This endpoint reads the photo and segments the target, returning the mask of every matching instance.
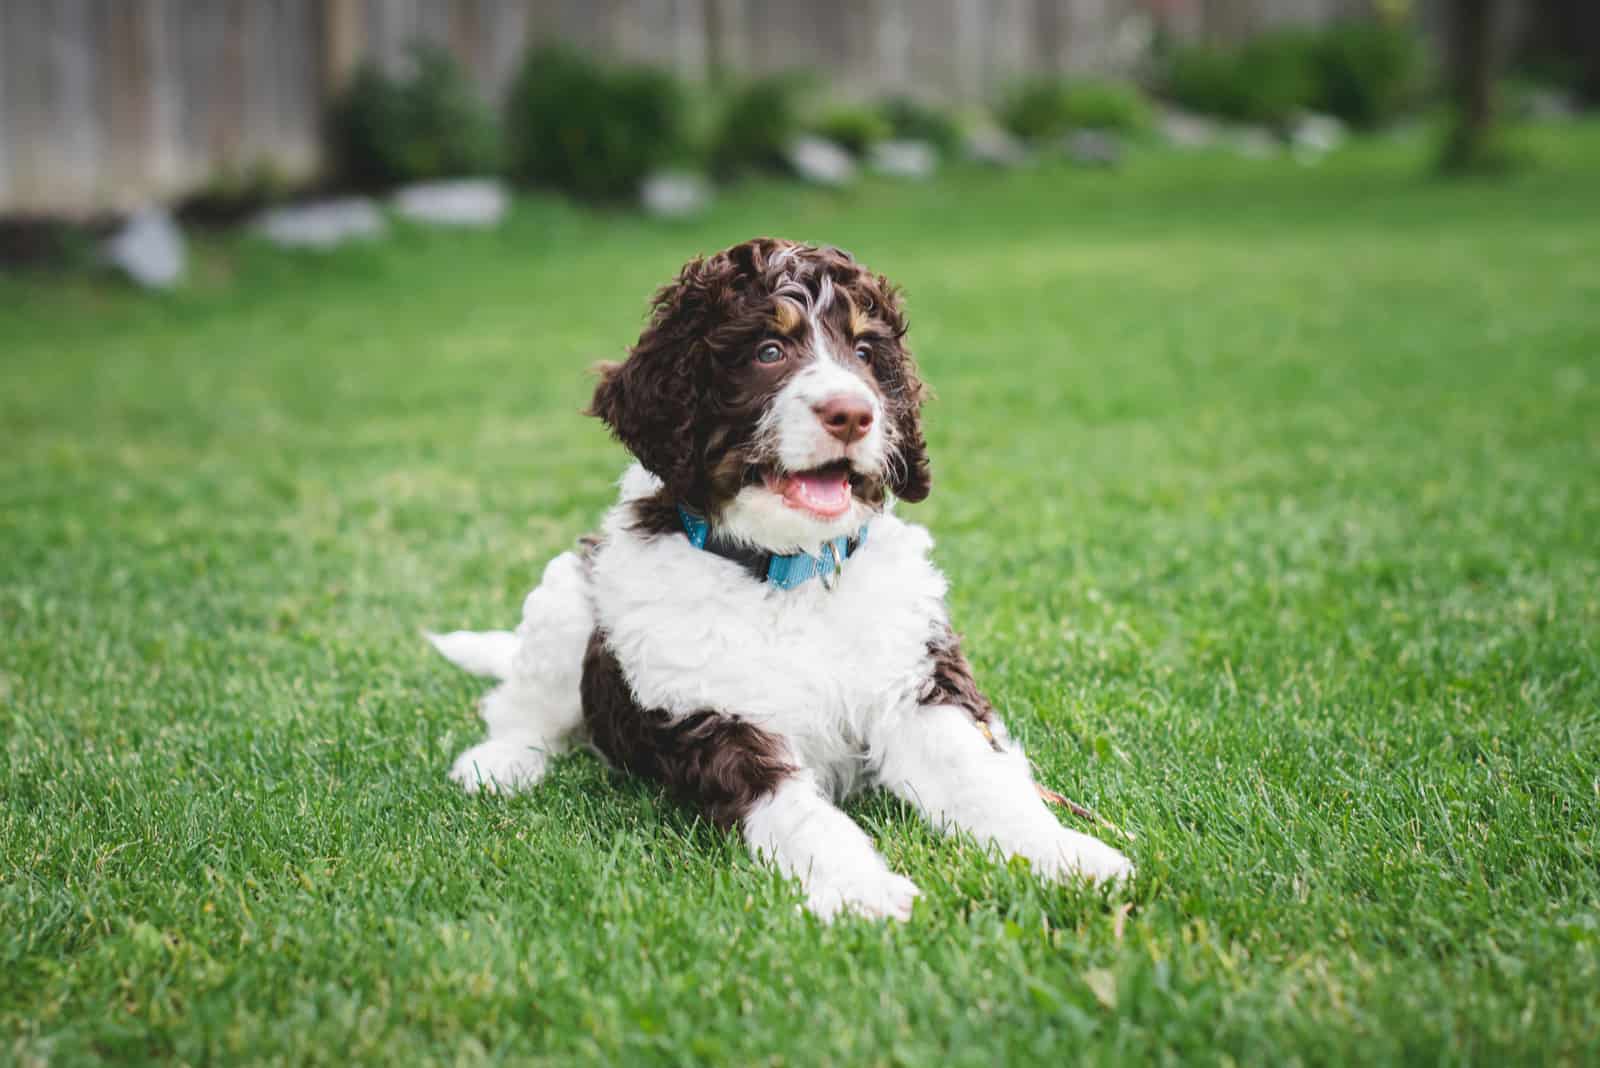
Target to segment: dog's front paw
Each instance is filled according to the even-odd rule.
[[[887,870],[860,872],[828,879],[813,879],[808,886],[805,907],[823,922],[830,922],[844,912],[871,919],[909,920],[915,900],[921,891],[908,879]]]
[[[1136,868],[1125,855],[1094,837],[1060,827],[1058,832],[1024,853],[1040,876],[1056,882],[1084,879],[1103,885],[1132,883]]]
[[[535,785],[543,776],[546,766],[546,753],[522,741],[490,740],[466,750],[455,761],[449,776],[469,793],[514,794]]]

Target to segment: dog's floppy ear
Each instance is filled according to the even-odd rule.
[[[588,413],[601,419],[624,446],[677,497],[687,497],[695,481],[701,406],[708,355],[703,341],[703,326],[715,300],[704,260],[695,259],[684,267],[678,278],[654,294],[652,319],[624,362],[600,364],[600,377]]]
[[[919,502],[927,498],[931,490],[932,475],[929,457],[920,422],[920,410],[926,391],[913,368],[908,373],[908,384],[912,398],[895,405],[892,417],[897,433],[899,460],[892,468],[890,487],[898,499],[911,503]]]
[[[932,479],[928,452],[921,425],[921,407],[930,394],[920,376],[914,359],[902,342],[909,327],[903,314],[900,291],[884,276],[865,275],[865,302],[869,312],[884,319],[895,335],[895,357],[880,364],[879,377],[884,388],[886,405],[896,457],[890,466],[888,485],[898,499],[912,504],[926,499],[930,492]]]
[[[898,499],[911,503],[925,500],[931,491],[931,466],[920,420],[920,409],[927,392],[907,355],[905,392],[891,403],[891,417],[896,432],[895,436],[899,460],[891,466],[890,488]]]

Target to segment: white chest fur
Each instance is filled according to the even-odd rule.
[[[929,559],[932,540],[925,530],[886,514],[872,523],[866,543],[847,563],[832,590],[815,580],[788,591],[752,581],[739,565],[693,547],[685,537],[641,537],[626,528],[630,511],[624,503],[607,518],[605,543],[594,560],[593,589],[596,616],[641,705],[681,714],[704,708],[740,717],[784,738],[797,759],[844,785],[855,778],[842,764],[859,762],[894,719],[913,706],[930,668],[928,643],[945,621],[945,580]]]

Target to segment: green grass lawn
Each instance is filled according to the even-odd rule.
[[[1600,1038],[1600,126],[1545,131],[1538,166],[1499,182],[1428,182],[1423,141],[1361,145],[1314,169],[1217,157],[1136,157],[1120,176],[1046,168],[828,193],[773,186],[737,191],[700,222],[677,226],[529,201],[493,235],[403,231],[381,246],[299,257],[235,239],[204,246],[189,290],[155,298],[90,278],[0,281],[0,1062],[376,1063],[566,1061],[986,1065],[1010,1062],[1595,1063]],[[930,525],[979,676],[1051,785],[1137,834],[1131,912],[991,862],[969,843],[939,841],[900,805],[872,798],[852,808],[893,863],[925,890],[909,925],[818,924],[797,910],[798,892],[684,809],[578,755],[521,799],[469,799],[444,779],[451,757],[480,734],[472,703],[482,686],[424,650],[419,628],[510,625],[544,562],[597,522],[624,458],[582,407],[589,366],[635,338],[648,293],[690,255],[764,232],[841,244],[907,287],[914,347],[939,396],[928,412],[936,490],[906,514]]]

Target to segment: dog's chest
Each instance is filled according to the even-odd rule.
[[[872,537],[830,589],[815,580],[788,591],[752,582],[727,561],[695,549],[682,539],[621,539],[603,552],[595,567],[596,614],[641,704],[674,712],[710,709],[744,717],[808,749],[846,737],[864,738],[874,721],[914,701],[930,670],[928,641],[944,618],[945,581],[927,557],[930,540],[924,531],[888,518],[874,525]]]

